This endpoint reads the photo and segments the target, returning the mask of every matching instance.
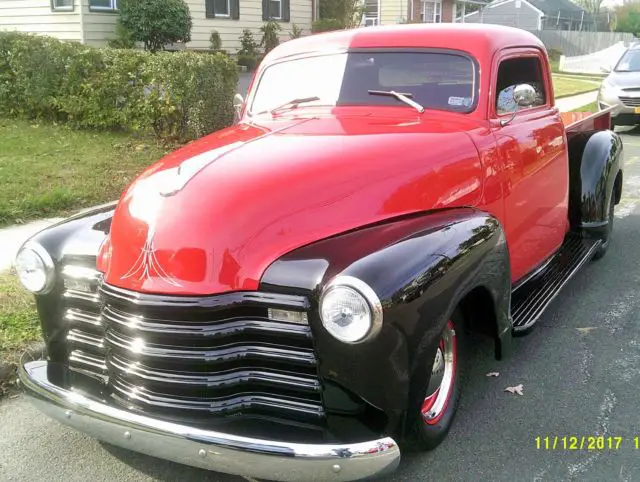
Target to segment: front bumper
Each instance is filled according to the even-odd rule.
[[[256,439],[200,429],[156,419],[126,411],[84,394],[58,387],[50,381],[48,375],[48,361],[33,361],[20,366],[19,377],[24,392],[31,398],[32,403],[44,413],[62,423],[103,441],[149,455],[188,465],[221,472],[281,481],[311,481],[315,480],[348,481],[382,475],[393,471],[399,463],[400,451],[395,441],[388,437],[370,441],[344,445],[328,444],[298,444]]]

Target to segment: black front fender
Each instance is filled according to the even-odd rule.
[[[510,291],[510,267],[504,234],[500,223],[489,214],[468,208],[461,208],[428,213],[366,228],[321,241],[288,254],[269,266],[261,281],[261,289],[273,291],[306,293],[311,298],[313,310],[310,320],[318,355],[320,376],[326,385],[343,387],[385,414],[388,419],[386,429],[393,432],[398,429],[410,397],[411,380],[416,376],[430,377],[430,364],[425,361],[434,349],[445,324],[460,301],[475,288],[481,286],[489,292],[493,301],[496,321],[495,336],[501,340],[510,335],[509,309]],[[324,329],[317,313],[318,300],[323,287],[338,274],[354,276],[372,287],[382,302],[384,313],[383,325],[377,337],[359,344],[347,345],[337,340]],[[325,398],[326,409],[331,412],[331,401]]]

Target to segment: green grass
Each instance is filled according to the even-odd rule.
[[[146,140],[121,133],[86,131],[75,131],[66,126],[13,119],[0,118],[0,178],[2,185],[0,192],[0,226],[22,222],[29,219],[65,215],[76,209],[118,199],[124,188],[141,169],[163,156],[165,150]]]
[[[565,77],[558,75],[553,75],[553,83],[556,98],[577,94],[589,91],[597,90],[599,86],[599,82],[595,80],[591,80]]]
[[[572,112],[589,112],[594,113],[598,111],[597,103],[595,102],[594,102],[589,104],[573,110]]]

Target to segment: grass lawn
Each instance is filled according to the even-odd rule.
[[[594,102],[573,110],[572,112],[589,112],[594,113],[598,111],[597,103],[595,102]]]
[[[7,368],[6,362],[12,370],[17,364],[21,355],[28,343],[41,340],[39,322],[36,311],[33,296],[24,290],[14,273],[0,273],[0,366]],[[0,397],[9,387],[3,384],[13,377],[8,375],[5,370],[0,375]]]
[[[141,169],[161,157],[166,152],[152,142],[121,133],[70,130],[67,126],[0,118],[0,177],[3,186],[0,192],[0,226],[17,223],[30,219],[64,215],[76,209],[118,199],[124,188]]]
[[[554,74],[553,76],[553,82],[556,99],[557,98],[565,96],[577,94],[598,89],[600,83],[595,80],[586,80]]]

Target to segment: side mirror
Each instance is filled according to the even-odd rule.
[[[233,105],[235,113],[236,120],[237,122],[240,118],[241,113],[244,105],[244,99],[241,94],[237,93],[236,93],[233,100]]]
[[[508,120],[501,120],[500,122],[501,126],[505,126],[512,122],[516,115],[520,107],[529,107],[534,104],[537,96],[535,89],[530,84],[518,84],[513,89],[513,99],[516,105],[516,106],[511,116]]]
[[[610,73],[612,69],[611,66],[608,66],[604,65],[600,67],[601,72],[606,73]]]
[[[518,106],[523,107],[528,107],[533,105],[536,99],[536,94],[535,90],[531,85],[527,84],[519,84],[514,88],[513,95],[514,100]]]

